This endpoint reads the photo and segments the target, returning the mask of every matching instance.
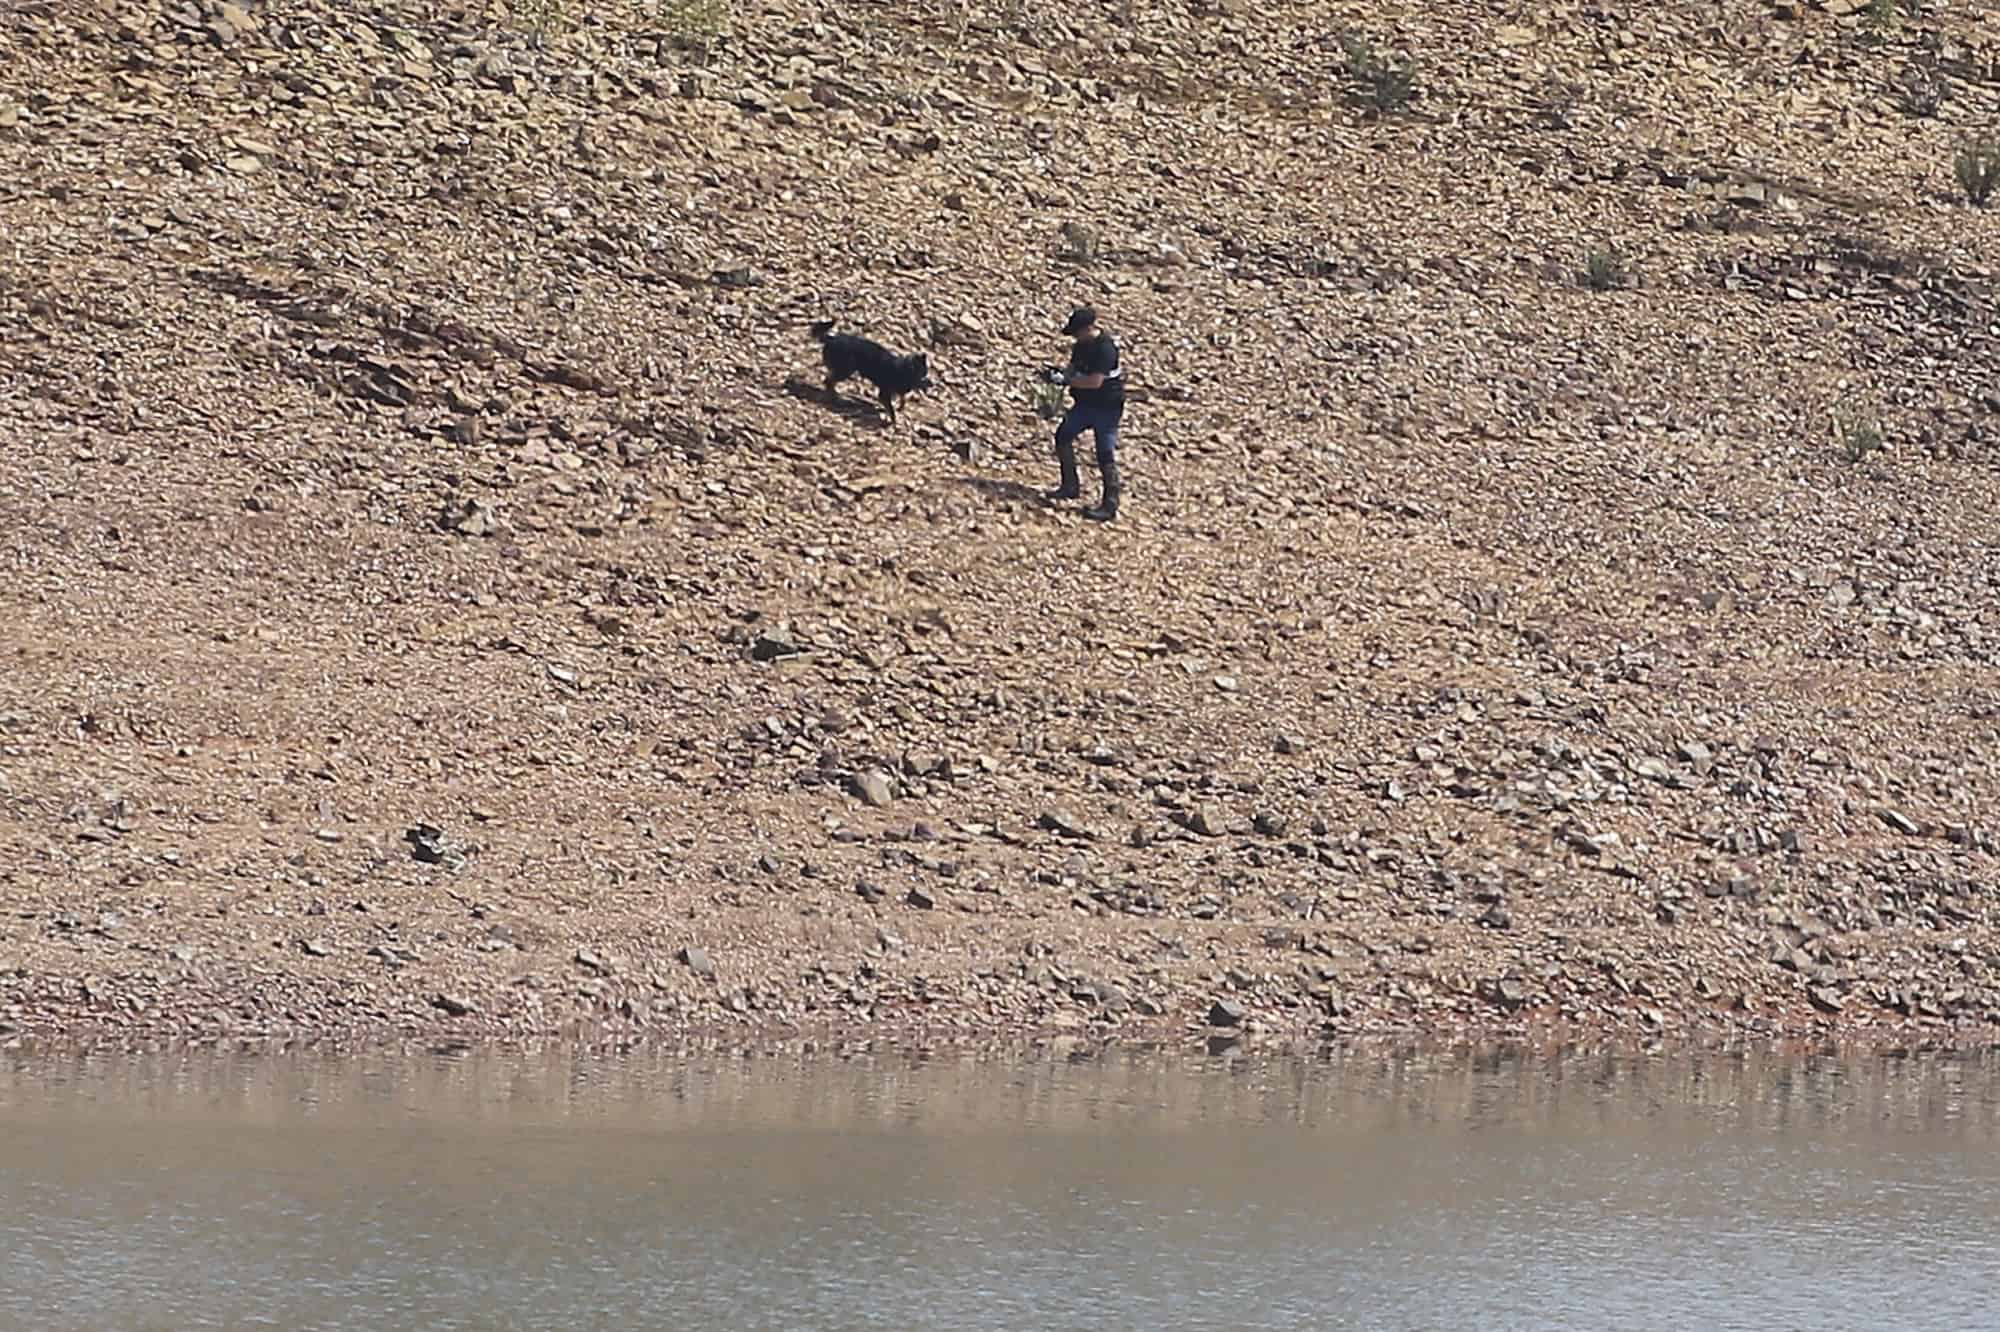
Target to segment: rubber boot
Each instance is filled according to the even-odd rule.
[[[1085,511],[1084,516],[1093,521],[1107,522],[1113,520],[1117,515],[1121,493],[1121,481],[1118,464],[1114,457],[1099,461],[1103,487],[1102,497],[1098,505]]]
[[[1073,442],[1057,441],[1056,452],[1060,468],[1060,485],[1058,489],[1045,493],[1045,498],[1051,501],[1074,500],[1080,496],[1080,480]]]

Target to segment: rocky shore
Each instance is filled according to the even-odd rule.
[[[2000,103],[2000,23],[1947,6],[1887,20],[1847,1],[1642,9],[1494,4],[1134,5],[1115,31],[983,3],[452,6],[48,1],[0,9],[0,1033],[319,1037],[920,1031],[1154,1039],[1551,1032],[1976,1041],[2000,1028],[2000,454],[1993,213],[1964,202],[1959,168]],[[1104,527],[1036,496],[1054,478],[1030,380],[1079,301],[1102,309],[1132,368],[1124,514]],[[807,323],[824,316],[930,358],[938,386],[887,428],[864,403],[822,400]]]

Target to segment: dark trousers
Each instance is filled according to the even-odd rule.
[[[1065,489],[1075,491],[1079,482],[1075,467],[1074,443],[1079,435],[1088,432],[1093,436],[1096,460],[1101,473],[1115,476],[1118,435],[1124,409],[1123,404],[1107,407],[1077,403],[1071,406],[1056,430],[1055,442],[1058,459],[1062,469],[1062,483]]]

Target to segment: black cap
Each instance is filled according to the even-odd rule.
[[[1086,306],[1073,309],[1062,331],[1064,336],[1075,336],[1097,323],[1097,314],[1093,308]]]

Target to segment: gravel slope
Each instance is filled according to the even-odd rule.
[[[0,1027],[310,1035],[769,1027],[1319,1032],[1572,1029],[1976,1040],[2000,1020],[2000,467],[1992,214],[1957,202],[1952,153],[2000,104],[2000,23],[1956,14],[1875,27],[1852,5],[1540,6],[1532,29],[1499,4],[1146,7],[1107,38],[984,4],[739,5],[712,49],[690,48],[699,12],[605,4],[543,30],[479,7],[50,3],[0,12],[0,649]],[[1027,387],[1077,300],[1100,305],[1134,368],[1126,514],[1106,529],[1034,498],[1054,472]],[[888,429],[864,405],[822,402],[806,322],[823,315],[931,357],[940,386]],[[1351,104],[1341,32],[1415,55],[1416,102],[1380,118]],[[1597,249],[1621,253],[1630,281],[1593,291],[1580,276]],[[1898,88],[1928,79],[1948,91],[1936,116],[1906,115]]]

